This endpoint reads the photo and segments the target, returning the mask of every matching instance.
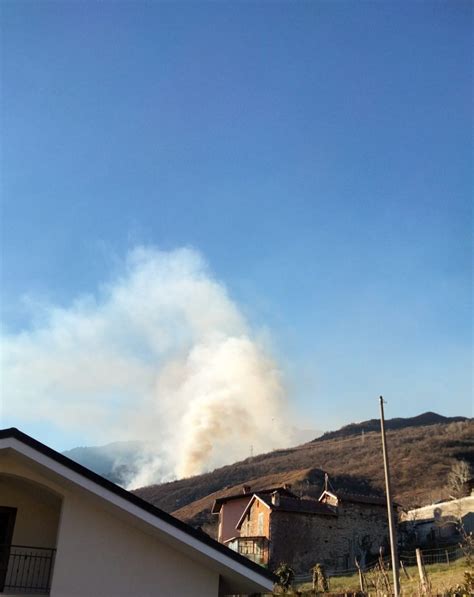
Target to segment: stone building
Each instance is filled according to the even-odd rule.
[[[354,568],[355,557],[363,567],[372,559],[378,556],[381,546],[386,553],[389,547],[388,534],[388,526],[387,503],[385,497],[351,494],[340,491],[335,493],[325,490],[318,501],[332,508],[337,512],[337,521],[333,529],[330,550],[330,558],[336,562],[336,566],[343,569]]]
[[[274,491],[270,494],[257,492],[252,495],[236,526],[237,534],[224,542],[231,548],[252,560],[273,570],[282,562],[288,562],[297,573],[307,573],[315,563],[321,563],[331,570],[342,570],[354,567],[355,557],[363,565],[378,555],[379,547],[387,547],[388,523],[384,498],[353,495],[324,491],[318,500],[301,498]]]

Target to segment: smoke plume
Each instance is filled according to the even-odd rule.
[[[88,439],[103,442],[121,439],[144,440],[148,448],[135,465],[138,472],[129,484],[135,486],[198,473],[249,455],[250,445],[256,453],[286,444],[288,439],[284,424],[284,392],[280,372],[259,337],[252,330],[222,284],[213,277],[201,255],[190,248],[164,253],[154,249],[140,247],[130,252],[123,266],[121,274],[94,295],[80,298],[68,307],[49,305],[37,306],[29,328],[14,334],[3,334],[1,360],[4,413],[18,421],[46,421],[67,429],[84,431]]]

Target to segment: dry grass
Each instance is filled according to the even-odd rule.
[[[445,595],[448,589],[462,583],[464,576],[464,571],[467,570],[467,563],[464,558],[450,564],[437,564],[425,566],[432,589],[432,596],[439,595]],[[330,594],[356,593],[359,589],[359,579],[357,574],[350,576],[334,577],[330,579]],[[411,578],[410,580],[401,572],[401,594],[404,596],[420,595],[419,586],[419,579],[418,572],[416,567],[410,567],[406,569]],[[311,590],[311,583],[304,583],[296,588],[300,593],[293,593],[294,595],[301,594],[308,597],[313,594]]]

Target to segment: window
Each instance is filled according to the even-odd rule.
[[[264,532],[264,513],[262,512],[261,511],[258,515],[258,528],[257,533],[259,536],[263,536]]]

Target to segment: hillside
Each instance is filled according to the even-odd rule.
[[[250,484],[254,490],[287,482],[292,483],[293,489],[303,495],[318,496],[322,488],[325,471],[329,473],[332,485],[337,488],[359,493],[383,493],[383,466],[379,431],[365,431],[359,435],[352,434],[352,428],[348,435],[317,440],[291,449],[278,450],[217,469],[212,472],[168,483],[146,487],[136,490],[138,495],[193,525],[201,525],[212,534],[215,521],[210,515],[210,508],[215,498],[240,491],[243,483]],[[422,426],[410,425],[389,430],[387,436],[391,463],[394,497],[402,506],[412,506],[447,497],[445,485],[449,470],[455,461],[463,459],[474,465],[474,420],[466,419],[453,422],[436,423]]]
[[[111,481],[125,488],[145,466],[147,462],[153,461],[156,455],[156,446],[143,441],[134,441],[120,441],[98,446],[87,446],[75,447],[63,452],[64,455],[90,469]],[[289,433],[291,445],[298,445],[320,436],[323,432],[316,429],[303,429],[293,426]]]
[[[77,447],[63,452],[64,455],[76,461],[113,482],[120,485],[126,485],[129,478],[138,472],[136,463],[144,452],[144,443],[137,441],[125,441],[123,442],[115,442],[101,446],[91,446]]]
[[[386,429],[389,430],[401,429],[411,427],[429,426],[432,425],[466,421],[467,417],[445,417],[433,412],[427,412],[411,418],[393,418],[386,421]],[[313,441],[318,441],[339,438],[345,438],[354,435],[361,435],[363,431],[365,433],[373,431],[378,432],[380,429],[380,419],[372,419],[359,423],[352,423],[342,427],[336,431],[326,432]]]

